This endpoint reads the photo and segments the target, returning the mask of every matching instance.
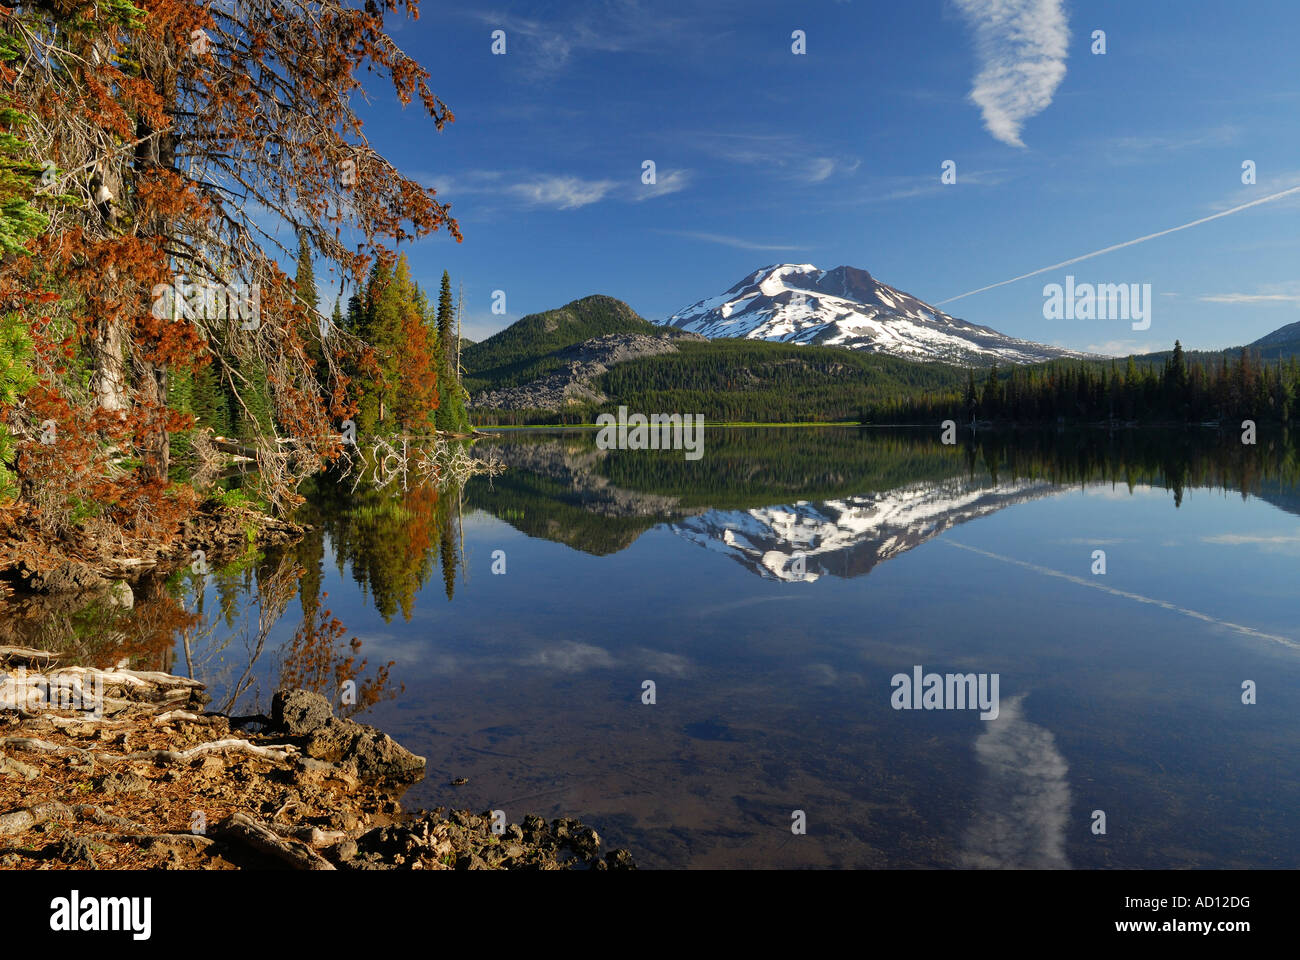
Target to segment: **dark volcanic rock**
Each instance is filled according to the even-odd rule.
[[[292,736],[303,736],[311,733],[329,721],[333,716],[332,706],[326,698],[319,694],[303,690],[281,690],[274,695],[272,703],[272,722],[275,727]]]
[[[351,720],[334,717],[331,704],[321,695],[301,690],[278,691],[272,701],[272,727],[291,736],[304,737],[302,748],[307,758],[354,768],[359,779],[376,782],[411,783],[423,778],[425,759],[407,750],[389,736],[374,728]]]
[[[440,810],[419,814],[400,823],[375,828],[358,837],[356,859],[341,865],[362,869],[425,869],[452,868],[462,870],[503,869],[543,870],[636,869],[629,852],[620,848],[601,855],[598,833],[575,819],[556,819],[549,827],[540,816],[527,815],[522,825],[510,824],[501,835],[493,832],[490,811],[478,816],[465,811],[450,811],[444,820]]]
[[[354,763],[359,779],[374,781],[384,780],[400,783],[416,782],[424,775],[425,759],[411,753],[387,735],[371,727],[344,719],[332,718],[308,734],[303,749],[308,757],[343,764]]]

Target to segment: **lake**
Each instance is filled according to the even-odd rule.
[[[365,719],[429,760],[426,779],[406,793],[403,804],[579,817],[646,867],[997,868],[1300,867],[1300,457],[1293,439],[1264,435],[1254,447],[1206,429],[976,433],[945,447],[935,431],[859,428],[708,428],[698,462],[672,451],[598,449],[593,431],[507,431],[475,444],[505,464],[504,473],[441,490],[396,477],[385,489],[316,482],[298,516],[312,532],[285,554],[254,556],[204,576],[188,573],[139,593],[134,609],[26,613],[39,632],[70,624],[102,660],[114,641],[164,647],[163,665],[209,682],[217,704],[264,710],[278,681],[314,687],[335,697],[342,681],[357,683]],[[971,690],[997,682],[996,712],[953,696]]]

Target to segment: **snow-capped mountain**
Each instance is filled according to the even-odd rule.
[[[1034,362],[1063,357],[1086,356],[1074,351],[1010,337],[987,327],[956,319],[910,295],[878,282],[865,270],[843,265],[827,272],[809,264],[780,264],[759,269],[719,296],[698,301],[658,323],[698,333],[710,338],[730,337],[837,346],[882,353],[909,359],[986,363],[990,361]]]
[[[820,502],[805,501],[751,510],[710,510],[668,525],[674,533],[707,549],[728,556],[765,579],[812,582],[826,575],[848,578],[864,575],[878,564],[918,546],[957,525],[989,515],[1010,506],[1057,494],[1061,489],[1046,481],[1019,481],[994,484],[985,479],[957,478],[936,482],[921,482],[882,492]]]

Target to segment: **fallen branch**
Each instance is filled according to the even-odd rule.
[[[178,709],[168,711],[153,718],[153,724],[163,724],[179,720],[198,723],[210,723],[215,719]]]
[[[15,836],[35,826],[50,820],[68,821],[74,819],[74,813],[69,807],[57,801],[46,801],[27,808],[23,808],[0,816],[0,836]]]
[[[312,870],[336,870],[333,865],[310,847],[299,841],[285,839],[263,825],[242,813],[235,813],[217,827],[217,832],[226,837],[241,841],[259,852],[279,860],[297,869]]]
[[[0,646],[0,660],[18,660],[27,662],[38,660],[46,661],[60,658],[61,654],[30,648],[14,646]]]
[[[75,747],[60,745],[36,738],[22,737],[6,737],[0,739],[0,747],[10,747],[16,750],[35,753],[47,753],[64,754],[71,753],[81,755],[89,755],[90,751]]]
[[[81,819],[88,820],[105,825],[138,832],[144,832],[147,828],[137,822],[110,814],[106,812],[97,806],[80,804],[72,806],[71,810]]]
[[[318,827],[309,825],[280,825],[272,823],[269,828],[279,835],[300,841],[314,847],[322,847],[331,846],[341,842],[350,836],[346,831],[336,830],[323,830]]]
[[[257,746],[246,740],[232,739],[225,739],[201,744],[188,750],[180,751],[158,749],[138,752],[123,756],[107,758],[113,761],[151,759],[166,762],[181,762],[206,754],[231,752],[240,753],[259,758],[280,761],[289,761],[297,749],[291,745]]]

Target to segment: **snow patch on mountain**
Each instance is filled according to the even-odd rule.
[[[959,320],[916,298],[877,281],[866,270],[842,265],[826,272],[811,264],[778,264],[758,269],[723,294],[698,301],[657,323],[686,330],[712,338],[728,337],[835,346],[881,353],[908,359],[972,363],[1005,362],[1026,363],[1087,354],[1010,337],[988,327]]]
[[[922,482],[883,492],[817,502],[804,501],[749,510],[710,510],[668,526],[674,533],[697,545],[733,559],[764,578],[790,582],[812,582],[828,574],[843,577],[860,576],[882,562],[916,547],[958,524],[992,514],[1008,506],[1060,492],[1050,482],[1026,480],[993,484],[983,479],[955,478],[940,482]]]

